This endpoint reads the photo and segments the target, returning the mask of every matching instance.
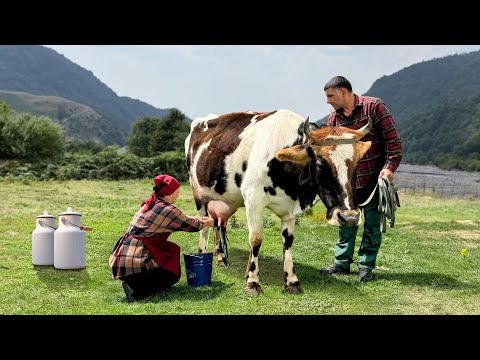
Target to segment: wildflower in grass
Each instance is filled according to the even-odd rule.
[[[326,213],[316,213],[311,216],[313,220],[321,222],[326,222]]]
[[[467,254],[467,250],[466,248],[462,248],[460,252],[461,256],[465,257]]]

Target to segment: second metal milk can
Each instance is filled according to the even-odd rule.
[[[71,207],[68,207],[67,211],[63,212],[58,215],[58,226],[54,234],[54,267],[58,269],[83,269],[86,265],[86,233],[82,230],[81,221],[81,213],[73,212]]]

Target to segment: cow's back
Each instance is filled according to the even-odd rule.
[[[196,196],[204,202],[213,199],[219,199],[230,203],[237,208],[243,206],[243,198],[240,190],[243,182],[247,178],[249,183],[254,183],[265,177],[268,170],[267,163],[275,157],[276,151],[304,141],[303,127],[305,119],[292,111],[286,110],[278,110],[270,112],[239,112],[221,115],[212,115],[194,120],[191,125],[191,130],[185,142],[186,163],[190,176],[190,182]]]

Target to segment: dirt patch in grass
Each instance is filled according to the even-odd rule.
[[[457,220],[456,222],[464,225],[468,225],[477,226],[479,225],[477,221],[469,220]]]
[[[465,230],[454,230],[456,231],[452,231],[452,233],[453,237],[457,237],[466,240],[480,240],[480,230],[467,231]]]

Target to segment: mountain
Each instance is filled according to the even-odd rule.
[[[0,99],[9,104],[11,108],[18,112],[28,112],[37,115],[43,115],[53,119],[65,128],[65,134],[70,138],[82,140],[88,139],[107,146],[117,144],[122,144],[125,140],[124,133],[109,119],[104,117],[88,106],[56,96],[47,96],[33,95],[22,92],[18,92],[4,91],[0,90]]]
[[[58,97],[88,106],[104,119],[104,122],[98,125],[104,126],[110,122],[113,127],[117,127],[122,134],[122,139],[119,145],[123,145],[124,139],[129,132],[132,124],[137,118],[146,116],[155,117],[165,117],[171,109],[159,109],[145,102],[127,97],[120,97],[111,89],[97,78],[93,73],[74,63],[54,50],[40,45],[0,45],[0,90],[12,92],[23,92],[33,95]],[[103,141],[108,143],[108,137]],[[58,118],[52,119],[60,122]]]
[[[480,50],[468,53],[457,54],[422,62],[405,68],[389,76],[384,76],[376,80],[364,95],[379,97],[386,103],[398,123],[420,112],[425,112],[452,100],[480,94]]]
[[[385,76],[375,81],[371,87],[365,94],[381,98],[388,106],[396,121],[403,145],[404,162],[421,165],[435,165],[444,169],[457,169],[471,171],[480,171],[480,50],[468,53],[457,54],[418,63],[403,69],[389,76]]]
[[[480,93],[474,95],[451,100],[422,112],[418,112],[401,120],[397,126],[402,137],[404,158],[405,162],[422,165],[435,165],[444,169],[457,169],[471,171],[480,171]]]

